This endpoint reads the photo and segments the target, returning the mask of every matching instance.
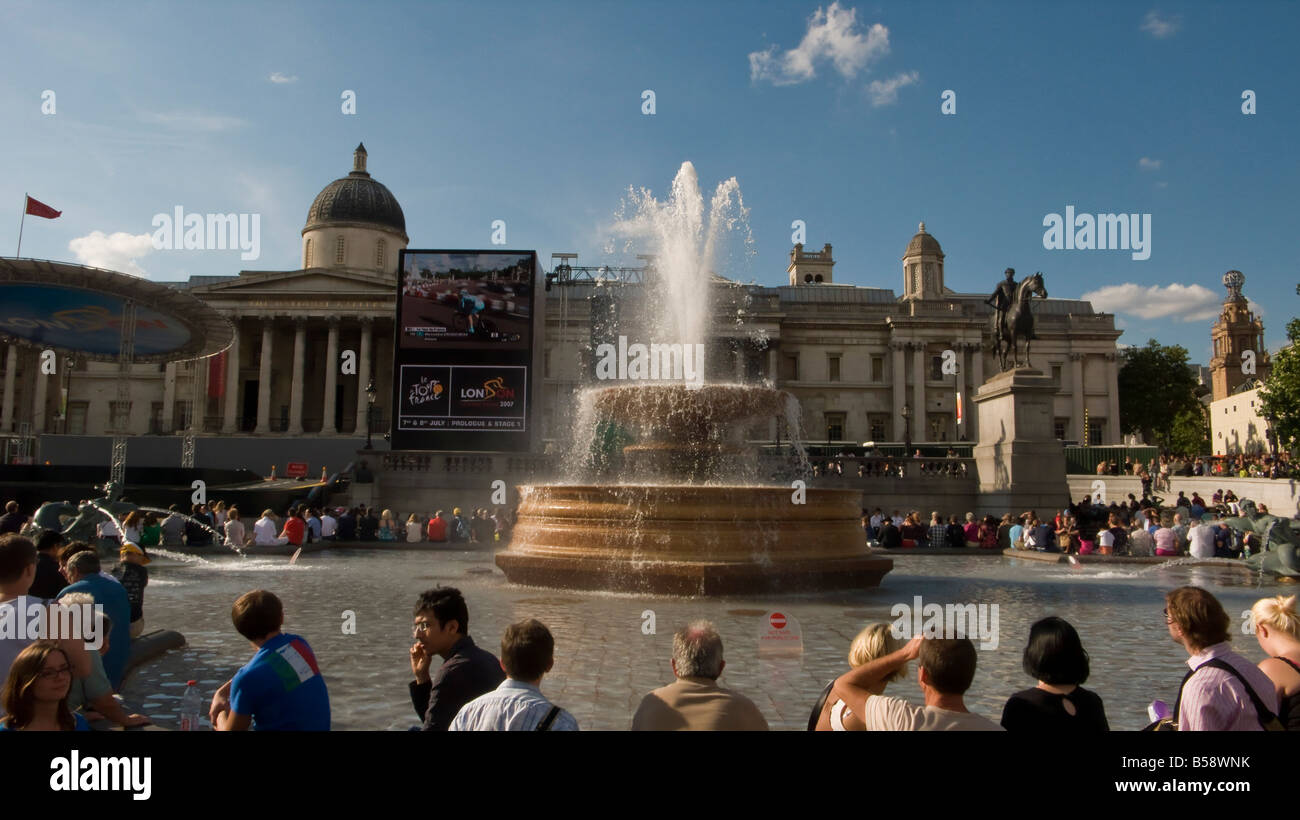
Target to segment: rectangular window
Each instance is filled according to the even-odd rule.
[[[887,416],[876,414],[869,417],[870,436],[873,441],[881,442],[886,440],[887,420]]]
[[[783,381],[798,381],[799,375],[799,359],[798,354],[788,354],[782,357],[782,370],[781,377]]]
[[[840,380],[840,355],[828,355],[828,380],[834,382]]]
[[[1103,439],[1103,435],[1104,419],[1102,420],[1089,420],[1088,425],[1088,442],[1089,446],[1101,446]]]
[[[68,403],[68,412],[67,433],[71,435],[86,435],[86,424],[88,413],[89,402],[85,401],[77,401]]]
[[[339,236],[336,240],[336,264],[341,264],[344,262],[345,242],[344,237]]]
[[[928,415],[928,430],[929,436],[928,440],[934,442],[943,441],[947,441],[947,436],[949,417],[947,414],[940,414],[932,413]]]
[[[871,358],[871,377],[873,382],[880,383],[884,381],[883,370],[884,358],[878,356]]]
[[[1054,421],[1054,435],[1057,440],[1065,440],[1068,427],[1068,419],[1064,418],[1056,418]]]
[[[149,433],[157,435],[162,433],[164,407],[162,402],[151,402]]]
[[[1051,365],[1051,375],[1053,382],[1058,388],[1061,386],[1062,370],[1062,365]]]
[[[933,356],[931,359],[931,368],[930,379],[933,381],[942,381],[944,377],[942,366],[943,361],[941,356]]]
[[[826,441],[840,441],[844,440],[845,413],[825,413],[826,425]]]

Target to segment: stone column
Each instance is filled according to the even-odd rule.
[[[270,418],[272,355],[274,328],[274,317],[263,317],[261,356],[260,360],[257,423],[255,433],[264,435],[270,433]]]
[[[15,381],[18,357],[17,344],[9,343],[7,347],[2,411],[0,409],[0,432],[9,433],[13,427],[15,399]]]
[[[366,391],[370,376],[371,339],[373,320],[370,316],[362,316],[361,320],[359,360],[358,365],[357,414],[354,435],[364,437],[367,432],[367,419],[368,401]]]
[[[979,425],[979,409],[974,399],[984,381],[983,359],[984,351],[982,341],[972,342],[972,386],[969,394],[965,399],[965,411],[968,418],[968,437],[973,441],[978,441]]]
[[[900,341],[891,341],[893,386],[892,390],[894,425],[891,438],[896,441],[902,441],[905,424],[902,411],[906,400],[905,369],[904,349],[907,343]]]
[[[166,363],[164,370],[163,417],[163,432],[170,434],[175,431],[176,375],[176,362]]]
[[[1070,355],[1072,370],[1072,412],[1073,416],[1072,425],[1076,429],[1078,440],[1082,443],[1086,443],[1086,430],[1084,426],[1084,413],[1085,403],[1083,378],[1084,374],[1084,360],[1085,354],[1073,351]]]
[[[294,350],[292,368],[288,434],[293,435],[301,435],[303,431],[303,420],[302,415],[304,386],[305,388],[304,371],[306,336],[306,318],[296,318],[294,321],[295,333]]]
[[[1108,376],[1109,404],[1106,436],[1102,443],[1118,444],[1121,442],[1121,435],[1118,381],[1118,355],[1113,352],[1105,354]]]
[[[227,353],[226,393],[224,399],[224,414],[222,432],[227,435],[234,434],[239,430],[239,422],[237,417],[239,410],[238,398],[239,394],[240,348],[240,333],[239,320],[237,316],[232,318],[235,330],[232,344]]]
[[[33,408],[32,434],[38,435],[45,432],[46,407],[50,376],[41,372],[39,365],[39,352],[37,354],[33,368],[35,379],[35,394]]]
[[[925,384],[928,373],[925,360],[926,346],[924,342],[913,342],[913,384],[912,417],[916,423],[913,432],[913,441],[926,441],[928,434],[928,419],[926,409],[926,391]]]
[[[330,316],[328,320],[328,337],[325,361],[323,408],[323,421],[321,429],[321,435],[333,435],[338,432],[335,422],[337,382],[339,367],[339,353],[338,349],[340,322],[339,316]]]

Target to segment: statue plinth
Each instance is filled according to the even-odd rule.
[[[1055,437],[1053,426],[1054,400],[1058,388],[1053,379],[1037,369],[1017,368],[993,376],[982,385],[973,399],[978,408],[979,438],[974,453],[980,483],[981,507],[1016,514],[1032,509],[1044,518],[1066,507],[1070,502],[1063,445]]]

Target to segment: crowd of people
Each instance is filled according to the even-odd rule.
[[[1096,475],[1136,476],[1142,479],[1145,491],[1170,492],[1172,477],[1225,477],[1278,479],[1296,477],[1296,467],[1284,451],[1276,456],[1257,454],[1252,455],[1202,456],[1164,454],[1144,462],[1127,457],[1122,464],[1117,460],[1103,460],[1096,465]]]
[[[1208,503],[1195,491],[1189,499],[1182,491],[1170,506],[1162,507],[1149,497],[1138,499],[1131,493],[1125,502],[1093,503],[1091,496],[1042,518],[1034,511],[1003,515],[1000,521],[989,514],[980,518],[968,511],[963,518],[934,511],[926,518],[920,511],[883,513],[879,506],[870,514],[864,509],[861,522],[868,542],[887,549],[912,548],[965,548],[1033,550],[1081,555],[1155,556],[1209,558],[1243,558],[1264,549],[1258,534],[1231,528],[1228,519],[1241,513],[1236,495],[1219,490]],[[1260,513],[1269,514],[1266,504],[1256,506]]]
[[[1008,696],[999,721],[971,712],[964,701],[975,677],[977,652],[970,639],[914,637],[905,643],[888,623],[870,624],[851,642],[848,671],[828,683],[809,715],[809,730],[982,730],[1095,732],[1109,730],[1103,698],[1083,686],[1090,674],[1088,654],[1074,626],[1059,617],[1045,617],[1032,625],[1023,654],[1023,670],[1036,685]],[[0,535],[0,611],[0,618],[25,615],[34,608],[103,603],[102,626],[109,636],[98,654],[68,636],[0,636],[0,730],[86,730],[89,718],[105,718],[129,727],[149,719],[125,713],[111,693],[121,684],[120,647],[129,645],[129,634],[119,631],[124,593],[100,576],[94,547],[75,552],[65,569],[68,582],[54,601],[31,594],[40,561],[36,545],[20,535]],[[567,731],[581,728],[573,714],[543,694],[542,683],[554,667],[556,647],[550,628],[532,617],[506,627],[497,657],[471,639],[468,605],[459,589],[437,586],[420,594],[413,609],[409,696],[423,731]],[[1295,596],[1260,599],[1251,610],[1255,637],[1269,658],[1255,666],[1230,647],[1231,619],[1216,598],[1204,589],[1185,585],[1166,594],[1164,614],[1169,636],[1187,651],[1189,672],[1178,686],[1173,714],[1152,727],[1197,730],[1300,729],[1300,622]],[[256,652],[212,697],[208,716],[215,730],[329,730],[332,715],[325,675],[305,637],[284,631],[285,611],[279,598],[266,589],[241,594],[230,610],[233,627]],[[749,696],[718,684],[726,665],[721,635],[711,622],[695,621],[675,631],[670,662],[674,680],[647,693],[630,716],[631,730],[767,730],[768,722]],[[888,684],[905,679],[914,660],[921,705],[884,693]]]

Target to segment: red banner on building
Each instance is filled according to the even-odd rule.
[[[226,390],[227,352],[223,351],[218,354],[209,358],[208,393],[208,398],[218,398],[223,396]]]
[[[285,476],[292,478],[301,478],[307,475],[309,466],[307,462],[287,462]]]

